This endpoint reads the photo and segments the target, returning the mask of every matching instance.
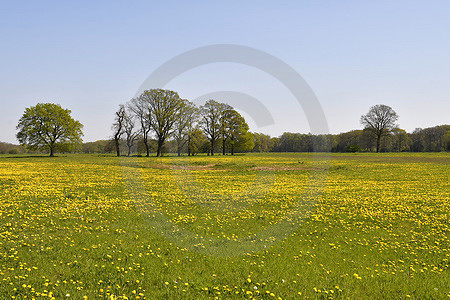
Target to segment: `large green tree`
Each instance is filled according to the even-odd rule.
[[[198,125],[195,127],[189,130],[188,137],[187,149],[188,151],[188,156],[194,155],[200,152],[201,152],[203,146],[208,143],[208,142],[203,132]]]
[[[227,109],[232,109],[228,104],[220,103],[210,98],[204,105],[200,107],[200,112],[201,116],[200,125],[210,143],[209,154],[214,155],[216,145],[216,141],[223,135],[223,112]]]
[[[223,143],[222,150],[224,156],[226,153],[226,145],[229,145],[232,155],[234,155],[234,151],[237,149],[241,151],[246,151],[251,150],[254,146],[253,135],[248,131],[249,127],[244,118],[235,110],[231,108],[229,108],[223,111],[221,121],[223,127],[222,132],[222,139]]]
[[[263,133],[253,133],[254,141],[254,147],[251,152],[268,152],[272,150],[273,146],[273,142],[272,138],[268,135]]]
[[[82,129],[83,125],[78,121],[74,120],[71,116],[71,111],[63,108],[60,105],[51,103],[39,103],[35,106],[26,108],[24,113],[20,119],[17,128],[17,138],[21,144],[26,146],[32,150],[48,150],[52,157],[58,147],[64,147],[66,150],[68,145],[72,145],[81,144]]]
[[[190,134],[194,127],[198,117],[198,110],[193,103],[187,100],[182,99],[182,104],[180,109],[178,112],[176,123],[175,121],[174,126],[173,136],[176,142],[177,146],[177,155],[180,156],[182,148],[184,147],[186,143],[190,144]],[[188,154],[189,152],[189,144],[188,146]]]
[[[148,104],[149,108],[149,116],[150,120],[149,123],[156,135],[157,139],[157,157],[161,156],[162,151],[161,151],[165,141],[172,133],[174,129],[174,125],[179,116],[179,112],[182,108],[183,102],[177,93],[173,91],[160,89],[145,90],[142,96]]]
[[[147,97],[146,98],[147,93],[142,93],[139,97],[131,99],[131,100],[127,105],[128,110],[136,117],[140,125],[140,134],[142,134],[142,140],[145,147],[146,152],[146,156],[149,157],[150,155],[149,134],[151,129],[150,108]]]
[[[406,131],[402,129],[398,128],[394,128],[391,132],[391,138],[392,146],[390,150],[392,151],[401,152],[406,150],[409,146],[410,140],[408,135]]]

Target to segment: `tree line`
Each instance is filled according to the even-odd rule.
[[[17,126],[17,136],[20,146],[0,142],[0,154],[8,153],[13,154],[48,151],[52,157],[55,152],[113,153],[117,155],[142,153],[147,156],[155,152],[157,157],[166,152],[193,155],[200,153],[211,155],[219,152],[233,155],[237,152],[399,152],[450,151],[450,125],[442,125],[423,129],[419,128],[410,133],[400,128],[397,123],[399,117],[391,107],[382,104],[373,106],[359,119],[363,129],[337,134],[321,134],[317,135],[285,132],[280,137],[274,137],[261,133],[251,133],[245,119],[231,106],[211,99],[199,108],[188,100],[180,98],[177,92],[160,89],[151,89],[124,104],[120,105],[114,116],[111,139],[82,144],[82,124],[71,117],[71,111],[57,104],[47,103],[39,103],[33,107],[26,108]]]
[[[317,135],[285,132],[279,137],[271,137],[262,133],[253,133],[255,147],[250,151],[255,152],[376,152],[376,136],[369,130],[366,129],[362,130],[353,130],[345,133],[335,134]],[[379,152],[431,152],[450,151],[450,125],[442,125],[423,129],[417,128],[411,134],[402,129],[396,128],[381,136],[380,141]]]
[[[139,138],[145,148],[146,157],[150,155],[150,144],[149,137],[152,133],[156,138],[156,157],[161,156],[166,142],[171,138],[176,145],[176,152],[180,156],[182,152],[186,152],[188,156],[201,152],[207,152],[209,156],[214,154],[220,146],[224,156],[228,151],[234,156],[235,150],[248,151],[253,148],[253,137],[249,131],[249,127],[245,120],[232,106],[210,99],[204,105],[197,107],[190,101],[179,97],[178,93],[169,90],[157,89],[153,89],[145,91],[139,96],[120,106],[116,112],[114,122],[112,126],[115,149],[117,156],[121,156],[121,144],[126,144],[127,153],[129,157]]]
[[[360,122],[364,129],[338,134],[330,134],[318,135],[284,132],[280,137],[274,137],[261,133],[250,133],[245,119],[229,105],[211,100],[199,108],[186,100],[181,101],[182,105],[176,110],[174,105],[163,104],[167,99],[167,94],[161,94],[165,90],[149,90],[119,108],[114,125],[115,133],[114,137],[117,156],[120,155],[121,131],[124,135],[123,142],[126,146],[129,156],[133,145],[138,153],[144,148],[147,156],[151,150],[156,148],[156,155],[160,156],[162,151],[175,153],[185,152],[189,155],[201,152],[213,155],[219,149],[218,144],[222,144],[222,154],[225,155],[227,147],[231,148],[231,155],[236,148],[239,152],[395,152],[450,151],[450,125],[445,125],[422,129],[417,129],[412,133],[408,133],[396,124],[399,118],[396,112],[389,106],[380,104],[371,107],[367,113],[361,116]],[[129,124],[135,124],[129,118],[137,120],[140,125],[140,129],[131,130]],[[149,141],[148,132],[153,129],[156,134],[156,141]],[[170,92],[171,97],[179,97],[175,92]],[[165,144],[165,140],[172,135],[172,140]],[[166,132],[160,129],[167,125]],[[166,123],[158,121],[159,116]]]
[[[251,133],[253,137],[254,145],[252,149],[244,152],[347,152],[376,152],[376,144],[375,137],[367,130],[353,130],[351,131],[338,134],[317,135],[285,132],[280,137],[272,137],[263,133]],[[431,152],[450,151],[450,125],[441,125],[428,128],[417,128],[413,132],[409,133],[402,129],[395,128],[390,133],[383,136],[380,143],[380,152]],[[78,151],[85,153],[113,153],[115,148],[113,140],[100,140],[95,142],[84,143]],[[163,149],[163,153],[177,153],[176,141],[170,139],[165,145]],[[145,153],[145,147],[141,137],[136,141],[135,153]],[[198,153],[206,153],[209,148],[205,139],[200,145]],[[156,152],[156,140],[149,139],[150,152]],[[128,151],[124,143],[121,147],[124,152]]]

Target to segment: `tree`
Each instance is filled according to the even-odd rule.
[[[250,151],[254,146],[254,137],[252,133],[247,129],[245,130],[241,130],[240,134],[233,141],[231,148],[231,154],[234,155],[235,151],[239,151],[244,152]]]
[[[341,133],[338,135],[339,139],[337,144],[336,147],[336,151],[341,152],[348,152],[349,149],[355,149],[355,146],[359,146],[361,149],[360,141],[364,132],[361,130],[352,130],[352,131]]]
[[[181,154],[181,150],[187,142],[189,144],[190,136],[190,131],[192,131],[195,122],[197,117],[198,111],[194,104],[187,100],[183,99],[180,109],[178,112],[177,119],[174,125],[175,129],[173,134],[177,144],[177,153],[179,157]],[[189,151],[189,145],[188,146],[188,153]]]
[[[140,133],[136,130],[136,126],[134,118],[136,118],[130,112],[130,111],[125,110],[123,126],[124,131],[125,135],[126,144],[128,148],[128,152],[127,156],[130,156],[131,152],[131,150],[137,139]]]
[[[251,152],[268,152],[272,150],[273,146],[273,142],[272,138],[268,135],[263,133],[253,133],[254,141],[254,147]]]
[[[284,132],[280,137],[276,144],[276,148],[275,146],[277,152],[302,152],[302,141],[303,135],[299,133],[294,133]]]
[[[116,153],[119,158],[120,154],[120,141],[121,137],[124,132],[125,109],[124,105],[119,105],[119,109],[115,114],[115,120],[112,126],[112,128],[114,132],[114,136],[113,136],[115,144],[116,152]]]
[[[223,104],[211,99],[204,104],[206,105],[201,106],[200,111],[202,117],[201,120],[201,127],[210,143],[210,148],[209,153],[214,156],[215,145],[216,147],[216,141],[220,138],[221,124],[221,117],[223,110]]]
[[[219,104],[221,105],[220,112],[220,120],[219,118],[220,126],[220,137],[222,141],[222,154],[225,155],[226,153],[226,148],[227,142],[230,137],[230,132],[232,125],[233,121],[232,118],[234,117],[234,113],[237,113],[230,105],[222,103]]]
[[[445,150],[446,146],[445,148],[444,136],[446,132],[450,127],[450,126],[446,125],[442,125],[440,126],[436,126],[423,129],[422,130],[423,139],[424,145],[424,151],[432,151],[432,152]]]
[[[359,138],[360,142],[360,147],[361,145],[362,150],[366,151],[373,152],[374,146],[376,146],[376,136],[372,130],[370,129],[363,129],[361,133]],[[375,142],[374,140],[375,138]]]
[[[312,138],[312,148],[313,152],[330,152],[333,146],[333,136],[329,134],[320,134],[318,135],[313,135]]]
[[[161,156],[162,148],[167,137],[171,134],[174,127],[174,123],[177,121],[178,113],[182,105],[182,101],[177,93],[173,91],[160,89],[153,89],[151,90],[144,91],[144,95],[150,107],[150,125],[155,132],[157,137],[157,157]]]
[[[36,106],[27,108],[19,121],[17,128],[18,129],[17,138],[21,144],[26,146],[32,150],[48,150],[52,158],[54,155],[55,149],[59,146],[81,144],[82,130],[83,126],[80,122],[75,120],[70,116],[71,111],[67,109],[63,109],[60,105],[51,103],[38,103]]]
[[[127,106],[130,111],[134,114],[140,124],[140,132],[142,135],[142,140],[145,147],[146,155],[149,158],[150,152],[149,142],[148,139],[151,128],[150,109],[149,100],[146,93],[142,93],[139,97],[133,99],[129,102]]]
[[[187,127],[187,152],[188,156],[193,155],[197,152],[199,152],[202,144],[203,145],[205,143],[206,139],[202,131],[199,126],[199,109],[195,107],[195,113],[192,118],[190,123],[189,121]]]
[[[393,128],[392,131],[392,150],[397,152],[401,152],[407,149],[409,144],[409,137],[405,130],[398,128]]]
[[[253,137],[248,131],[249,127],[244,118],[235,110],[231,108],[227,107],[227,109],[223,111],[221,120],[222,126],[223,151],[223,155],[225,155],[225,147],[227,143],[231,149],[231,154],[234,155],[235,146],[239,146],[239,150],[244,151],[251,150],[254,146]]]
[[[445,147],[444,151],[450,151],[450,126],[448,126],[448,128],[442,138],[443,138],[443,144]]]
[[[188,156],[197,154],[197,153],[201,152],[203,145],[208,142],[202,130],[197,126],[191,130],[189,131],[189,135],[188,139],[189,139],[187,147],[188,149]]]
[[[254,147],[251,152],[268,152],[272,150],[273,146],[273,142],[270,136],[266,134],[262,133],[253,133],[254,141]]]
[[[367,129],[372,131],[376,136],[377,141],[376,146],[376,152],[380,152],[380,145],[381,137],[386,134],[390,132],[396,126],[395,122],[398,120],[398,116],[396,112],[389,106],[380,104],[378,105],[372,106],[367,114],[361,116],[360,123]]]

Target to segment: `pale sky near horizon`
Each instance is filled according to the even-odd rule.
[[[110,138],[113,115],[119,104],[132,98],[145,80],[160,65],[182,53],[198,47],[217,44],[237,44],[259,49],[280,59],[296,70],[313,90],[320,102],[328,122],[329,132],[336,133],[362,128],[358,119],[374,104],[390,105],[399,115],[399,126],[410,132],[415,129],[450,123],[450,1],[385,1],[340,1],[325,0],[317,1],[129,1],[2,1],[0,15],[0,141],[16,143],[16,125],[25,108],[40,102],[54,102],[72,110],[72,116],[84,124],[84,141]],[[179,76],[164,87],[177,91],[181,97],[192,100],[204,94],[225,90],[245,93],[259,100],[272,113],[274,125],[260,127],[244,112],[253,131],[262,132],[275,136],[287,131],[307,133],[310,129],[301,107],[286,87],[268,74],[248,66],[222,62],[198,67]]]

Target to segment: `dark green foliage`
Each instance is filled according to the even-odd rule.
[[[351,144],[353,145],[349,145],[347,148],[347,152],[355,153],[357,152],[361,152],[361,149],[359,145],[357,145]]]

